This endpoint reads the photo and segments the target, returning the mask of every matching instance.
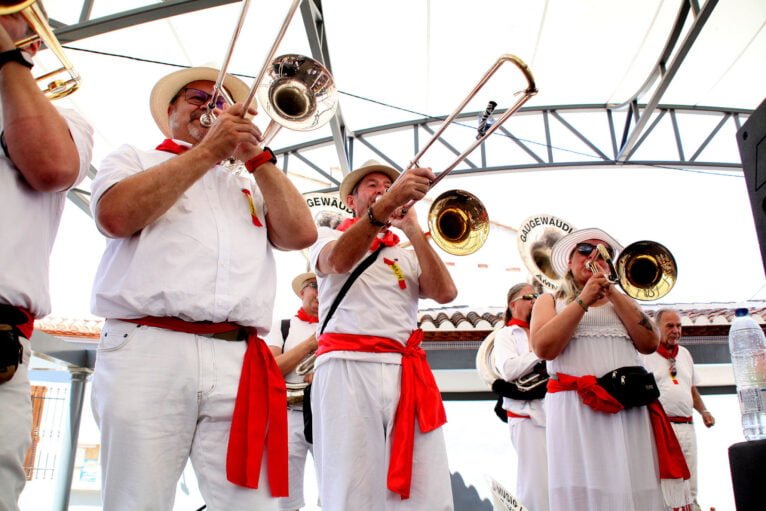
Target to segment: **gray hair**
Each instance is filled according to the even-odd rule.
[[[506,303],[506,309],[504,315],[504,321],[507,323],[512,317],[512,313],[508,304],[510,300],[516,297],[520,293],[522,289],[531,285],[525,282],[524,282],[513,285],[509,290],[507,294]]]
[[[667,308],[662,308],[656,311],[654,317],[654,321],[659,328],[660,325],[662,316],[668,313],[674,313],[678,314],[678,311],[672,308],[669,308],[665,307]]]

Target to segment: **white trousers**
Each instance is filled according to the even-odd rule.
[[[0,511],[19,511],[18,500],[26,482],[26,478],[23,465],[26,452],[31,443],[32,415],[31,389],[28,374],[28,367],[31,354],[30,343],[27,339],[19,338],[23,348],[23,359],[12,379],[0,386]]]
[[[386,481],[392,437],[393,420],[400,395],[401,365],[331,359],[325,361],[317,367],[311,393],[314,448],[320,484],[320,499],[323,511],[390,511],[394,510],[449,511],[453,509],[450,474],[447,460],[446,447],[441,427],[425,435],[415,426],[411,497],[405,500],[387,489]]]
[[[509,426],[512,444],[515,448],[518,460],[516,490],[516,498],[530,511],[548,511],[549,507],[548,498],[548,476],[547,463],[546,432],[545,428],[535,425],[531,419],[509,418]]]
[[[112,320],[106,320],[97,354],[92,393],[92,408],[101,432],[102,495],[104,511],[171,511],[177,484],[189,457],[198,480],[200,491],[209,511],[259,510],[277,510],[277,499],[271,498],[264,462],[258,490],[243,488],[228,482],[225,472],[226,456],[232,415],[246,343],[226,341]]]
[[[696,500],[697,494],[697,455],[696,436],[693,424],[689,424],[671,423],[672,426],[683,452],[686,462],[690,472],[690,476],[689,483],[692,500]]]
[[[313,456],[313,447],[305,439],[304,431],[303,410],[288,409],[288,451],[289,489],[289,497],[279,498],[279,507],[280,511],[291,511],[301,509],[305,504],[303,489],[304,485],[304,475],[308,452],[311,451]]]

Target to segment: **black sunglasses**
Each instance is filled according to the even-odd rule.
[[[597,246],[589,243],[582,242],[576,245],[575,250],[580,254],[585,256],[589,256],[593,251],[597,249]],[[610,257],[614,257],[614,252],[612,248],[607,245],[604,245]]]
[[[540,295],[536,293],[529,293],[531,294],[526,294],[511,300],[511,302],[515,302],[519,300],[531,301],[537,299]]]

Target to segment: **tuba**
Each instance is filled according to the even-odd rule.
[[[483,339],[479,347],[476,356],[476,367],[480,377],[487,385],[491,389],[494,382],[498,379],[502,379],[502,376],[496,371],[494,360],[494,339],[498,330],[503,327],[501,326],[493,331]]]
[[[34,34],[14,43],[18,49],[40,40],[57,58],[61,64],[60,68],[35,78],[36,82],[43,82],[42,92],[51,100],[62,98],[76,91],[80,85],[80,77],[63,51],[62,47],[49,25],[45,13],[36,0],[25,0],[21,1],[0,1],[0,16],[18,13],[24,18]],[[68,77],[53,78],[64,73],[68,74]],[[50,80],[46,85],[44,82]]]
[[[551,262],[551,251],[554,244],[565,235],[570,233],[575,229],[572,225],[565,221],[552,215],[538,214],[527,218],[522,223],[517,235],[517,246],[522,260],[533,278],[549,291],[555,291],[561,283],[561,278],[553,269]]]

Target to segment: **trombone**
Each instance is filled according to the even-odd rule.
[[[453,190],[440,195],[434,202],[429,212],[428,218],[429,228],[435,243],[447,252],[456,255],[466,255],[474,252],[482,246],[488,237],[489,221],[486,209],[477,197],[462,190]],[[527,88],[520,92],[521,97],[493,123],[488,122],[497,104],[491,100],[481,116],[476,139],[430,183],[431,188],[445,177],[477,147],[538,92],[531,71],[521,59],[511,54],[504,54],[495,62],[453,112],[449,115],[427,143],[412,159],[402,175],[410,170],[419,166],[419,161],[441,135],[498,70],[503,64],[509,63],[517,67],[527,80]],[[413,200],[402,208],[402,216],[411,207]]]
[[[292,0],[291,5],[274,43],[273,43],[244,103],[243,118],[247,113],[248,108],[257,94],[259,103],[265,110],[271,121],[263,133],[263,145],[267,145],[282,127],[300,131],[307,131],[319,128],[325,124],[334,116],[337,105],[336,87],[331,73],[319,62],[306,56],[291,54],[274,57],[301,0]],[[223,96],[228,103],[233,103],[223,88],[223,84],[235,45],[243,26],[250,0],[244,0],[237,24],[213,89],[211,99],[206,111],[200,118],[200,123],[206,127],[211,126],[215,119],[213,112],[218,97]]]
[[[15,42],[16,48],[22,48],[38,40],[45,44],[58,59],[62,67],[35,78],[36,82],[43,82],[52,79],[48,84],[42,84],[44,94],[51,100],[62,98],[76,91],[80,85],[80,77],[65,54],[58,40],[47,22],[47,18],[37,0],[25,0],[16,2],[0,2],[0,16],[19,13],[25,20],[34,34]],[[65,72],[68,74],[68,78],[51,79]]]
[[[645,301],[656,300],[663,297],[671,291],[677,279],[677,264],[671,252],[664,246],[657,242],[643,240],[634,243],[623,249],[615,265],[605,247],[601,243],[597,245],[598,255],[606,262],[609,269],[608,279],[613,283],[618,283],[626,294],[638,300]],[[587,263],[593,274],[600,271],[593,261]]]

